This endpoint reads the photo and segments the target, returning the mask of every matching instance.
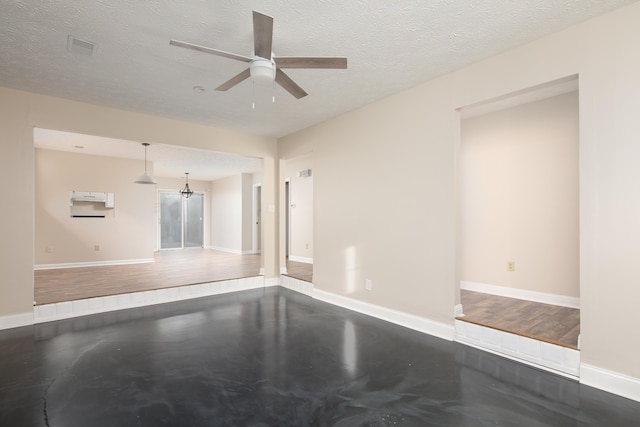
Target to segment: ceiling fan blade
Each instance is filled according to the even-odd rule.
[[[302,88],[298,85],[287,75],[280,69],[276,69],[275,81],[293,96],[298,99],[308,95]]]
[[[273,24],[273,18],[255,11],[253,11],[254,51],[255,55],[266,59],[271,60],[272,48]]]
[[[233,87],[246,79],[250,77],[250,69],[247,68],[243,71],[224,83],[216,88],[215,90],[220,91],[225,91]]]
[[[347,67],[347,58],[341,57],[277,57],[274,58],[277,68],[301,68],[346,69]]]
[[[223,51],[193,44],[185,42],[174,40],[170,40],[170,45],[207,53],[228,58],[245,62],[251,62],[252,58],[241,55],[236,54]]]

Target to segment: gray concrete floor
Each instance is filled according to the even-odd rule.
[[[321,302],[284,289],[271,288],[122,311],[0,331],[0,426],[351,426],[638,426],[640,418],[640,404],[467,346],[442,340]]]

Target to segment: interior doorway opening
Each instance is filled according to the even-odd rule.
[[[34,127],[34,197],[36,201],[34,228],[34,301],[38,305],[155,289],[258,276],[261,270],[262,256],[252,253],[251,219],[255,209],[251,196],[252,184],[262,184],[264,159],[152,142],[146,154],[138,142]],[[191,173],[189,182],[195,193],[174,220],[172,237],[161,242],[160,202],[157,189],[164,189],[174,194],[179,207],[181,203],[179,190],[185,186],[184,169]],[[69,215],[70,193],[75,190],[86,192],[105,192],[116,196],[101,208],[110,214],[105,217],[78,218]],[[157,181],[157,187],[135,183],[135,178],[148,167],[149,172]],[[159,250],[161,246],[167,249],[189,248],[189,251]]]
[[[313,274],[314,235],[313,214],[313,157],[310,153],[297,157],[288,159],[283,161],[284,207],[284,231],[283,235],[285,275],[308,282],[312,282]]]
[[[495,100],[462,109],[460,115],[460,142],[458,156],[459,247],[457,264],[462,320],[573,349],[579,349],[579,145],[578,76],[573,76]]]

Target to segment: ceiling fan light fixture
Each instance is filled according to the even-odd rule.
[[[273,61],[262,58],[258,58],[251,61],[250,66],[250,75],[253,81],[258,82],[272,83],[275,79],[276,69],[275,64]]]

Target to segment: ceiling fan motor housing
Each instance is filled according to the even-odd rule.
[[[255,58],[250,63],[250,74],[252,79],[257,82],[264,82],[269,83],[273,82],[275,78],[276,70],[275,64],[273,61],[262,58]]]

